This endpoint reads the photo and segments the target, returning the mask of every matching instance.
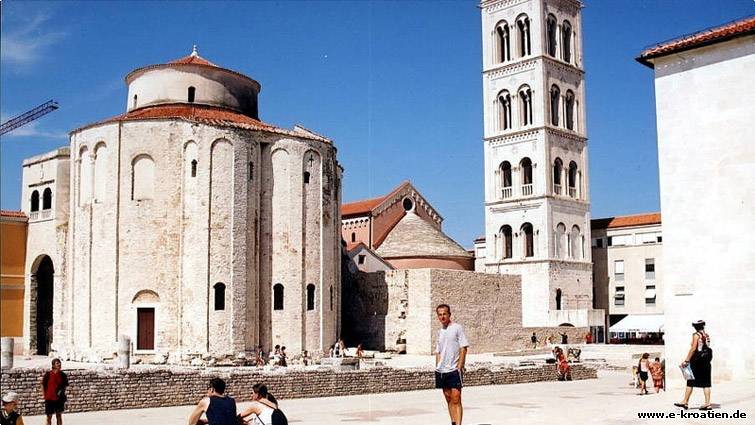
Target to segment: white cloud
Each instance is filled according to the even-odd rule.
[[[65,38],[67,34],[63,32],[48,30],[50,17],[44,14],[38,13],[30,19],[19,23],[16,27],[5,31],[0,42],[0,60],[9,65],[24,66],[33,65],[41,59],[48,48],[56,44]],[[7,19],[4,19],[6,28],[7,28]]]

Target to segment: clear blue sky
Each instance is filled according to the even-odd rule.
[[[81,125],[123,112],[127,101],[123,76],[136,67],[171,60],[188,54],[193,43],[198,44],[202,56],[220,65],[249,75],[261,83],[260,114],[263,120],[286,128],[299,123],[335,140],[339,160],[345,169],[343,199],[349,201],[382,195],[409,178],[445,218],[444,230],[467,248],[475,237],[484,232],[482,165],[481,34],[477,1],[344,2],[26,2],[2,0],[2,47],[0,109],[4,120],[51,98],[59,101],[61,109],[1,139],[1,208],[19,210],[22,159],[67,144],[67,132]],[[599,217],[659,210],[656,138],[652,71],[633,60],[648,45],[755,13],[753,0],[586,0],[583,15],[592,216]]]

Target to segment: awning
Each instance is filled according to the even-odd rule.
[[[664,323],[664,315],[660,314],[655,315],[629,315],[609,328],[609,332],[662,332]]]

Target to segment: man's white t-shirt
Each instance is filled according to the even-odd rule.
[[[462,326],[452,321],[446,328],[441,327],[438,332],[435,353],[440,353],[440,359],[436,367],[436,371],[443,373],[447,373],[456,370],[459,359],[459,352],[461,347],[468,347],[469,343],[464,333]]]

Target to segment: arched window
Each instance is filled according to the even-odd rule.
[[[568,178],[569,196],[573,198],[577,198],[577,192],[576,188],[577,184],[577,164],[572,160],[569,165]]]
[[[39,211],[39,198],[40,198],[38,190],[34,190],[31,195],[31,206],[30,211],[33,212]]]
[[[513,258],[513,248],[512,250],[513,242],[513,232],[511,226],[505,225],[500,228],[499,233],[499,238],[501,245],[500,253],[503,259]]]
[[[559,126],[559,115],[560,93],[560,88],[555,84],[551,86],[550,93],[550,104],[551,124],[555,126]]]
[[[570,130],[574,130],[574,111],[575,99],[574,94],[571,90],[567,90],[565,100],[565,122],[566,128]]]
[[[106,144],[103,142],[99,142],[94,149],[94,164],[93,189],[95,202],[103,202],[106,197],[106,184],[108,180],[107,176],[108,170],[108,150]]]
[[[499,167],[498,171],[499,177],[498,176],[501,189],[501,195],[503,199],[508,198],[513,195],[512,188],[512,166],[508,161],[504,161]]]
[[[305,184],[308,184],[310,181],[310,173],[308,172],[304,172],[303,175],[303,179]]]
[[[332,284],[329,288],[329,291],[330,311],[333,311],[333,289]]]
[[[562,195],[562,181],[563,163],[560,158],[556,158],[554,162],[553,171],[553,188],[554,194],[558,195]]]
[[[249,180],[253,180],[254,178],[254,164],[253,162],[249,162],[248,165],[248,175]]]
[[[519,97],[521,101],[521,121],[524,126],[533,124],[532,105],[532,94],[531,89],[527,86],[522,86],[519,90]]]
[[[555,297],[556,305],[556,310],[561,310],[562,290],[559,288],[557,288]]]
[[[578,226],[574,225],[571,230],[570,238],[570,254],[571,258],[576,259],[580,259],[582,251],[580,247],[581,241],[582,239],[580,234],[580,230]]]
[[[496,28],[496,41],[498,57],[498,62],[502,63],[511,60],[510,45],[510,30],[508,24],[505,22],[501,22]]]
[[[196,91],[195,87],[191,86],[188,89],[188,101],[189,103],[193,103],[195,100],[195,93]]]
[[[571,61],[571,46],[572,30],[571,26],[569,22],[565,20],[562,25],[562,34],[561,32],[562,43],[563,61],[570,63]]]
[[[143,154],[137,156],[132,163],[132,191],[131,195],[132,200],[139,200],[152,199],[154,192],[154,161],[147,155]]]
[[[195,159],[191,161],[191,177],[196,177],[197,171],[197,160]]]
[[[50,188],[46,188],[43,192],[43,196],[42,207],[43,210],[47,210],[51,209],[52,205],[52,192]]]
[[[566,228],[563,223],[559,223],[556,228],[555,235],[555,247],[556,251],[555,253],[557,258],[566,258],[566,247],[565,243],[566,233]]]
[[[85,205],[90,202],[92,195],[92,162],[87,147],[83,146],[80,150],[79,155],[78,164],[79,204],[81,206]]]
[[[307,310],[314,310],[315,308],[315,285],[313,284],[308,284],[306,289],[307,293]]]
[[[519,45],[519,56],[522,57],[527,56],[531,54],[530,26],[529,18],[525,15],[522,15],[517,19],[516,23],[518,31]]]
[[[556,57],[557,25],[557,21],[555,15],[549,14],[546,21],[547,39],[547,53],[552,57]]]
[[[498,125],[500,130],[507,130],[512,128],[512,118],[511,97],[508,91],[504,90],[499,94],[497,99],[499,107],[499,121]]]
[[[279,283],[273,286],[273,310],[283,310],[284,302],[284,286]]]
[[[221,310],[225,310],[225,291],[226,287],[225,284],[218,282],[213,286],[214,290],[214,310],[218,311]]]
[[[352,232],[351,237],[351,242],[355,242],[356,240],[356,236],[355,232]]]
[[[534,257],[534,234],[532,225],[529,223],[525,223],[522,225],[521,232],[524,237],[524,253],[525,257]]]
[[[520,163],[521,174],[522,188],[521,186],[523,196],[529,196],[533,194],[533,184],[532,163],[530,159],[525,157]]]
[[[137,107],[137,97],[136,93],[133,97],[133,100],[132,109]]]

